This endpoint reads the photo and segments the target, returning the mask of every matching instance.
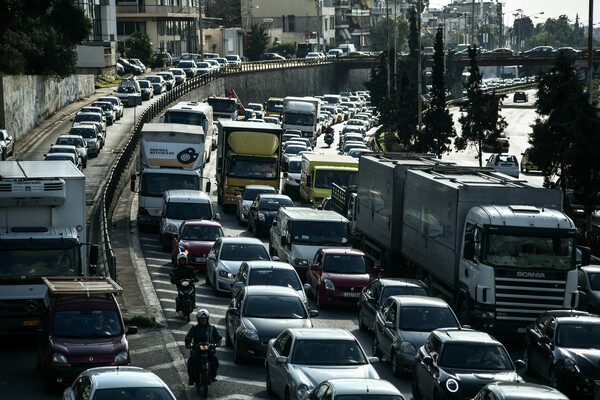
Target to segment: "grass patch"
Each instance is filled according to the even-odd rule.
[[[95,89],[111,87],[116,85],[121,81],[121,77],[117,75],[101,75],[103,76],[99,76],[95,83]]]
[[[131,325],[139,327],[146,327],[148,328],[155,327],[155,323],[154,322],[151,318],[141,315],[136,315],[131,318],[127,319],[128,318],[124,319],[124,323],[127,325]]]

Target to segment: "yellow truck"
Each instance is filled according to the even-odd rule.
[[[354,157],[338,155],[308,154],[302,155],[301,175],[299,191],[302,201],[309,203],[316,207],[320,204],[324,197],[331,195],[332,184],[334,183],[342,187],[347,187],[357,185],[358,169],[359,162]]]

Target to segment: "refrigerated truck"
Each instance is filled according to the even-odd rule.
[[[16,334],[35,330],[39,324],[42,304],[47,288],[42,280],[42,276],[83,276],[96,273],[97,246],[90,247],[91,256],[88,264],[86,228],[85,176],[70,161],[2,161],[0,165],[0,333]]]
[[[320,131],[320,126],[319,117],[321,100],[313,97],[293,97],[289,96],[284,98],[282,116],[282,126],[284,130],[288,130],[292,129],[301,131],[303,137],[310,139],[314,147],[316,144],[317,136]]]

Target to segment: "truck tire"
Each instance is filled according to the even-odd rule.
[[[459,316],[458,314],[459,322],[463,325],[469,325],[470,323],[468,304],[468,302],[466,298],[462,298],[459,308]]]

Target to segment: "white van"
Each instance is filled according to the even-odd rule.
[[[343,53],[344,56],[348,55],[348,53],[357,51],[356,50],[356,48],[354,44],[349,43],[345,44],[340,44],[337,49],[341,49]]]
[[[184,220],[193,219],[216,220],[220,219],[219,213],[215,213],[208,195],[205,192],[196,190],[166,190],[163,195],[163,207],[159,224],[159,238],[164,251],[171,249],[173,233],[176,233]]]

